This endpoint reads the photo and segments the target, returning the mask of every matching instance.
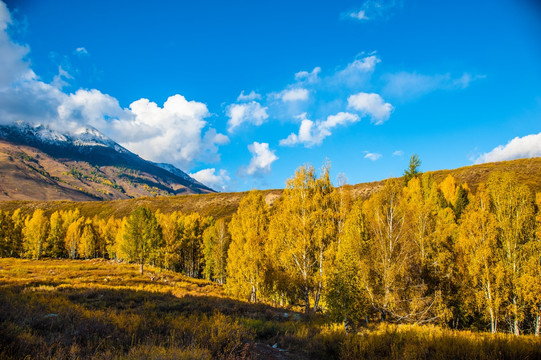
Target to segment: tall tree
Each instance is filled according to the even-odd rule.
[[[231,239],[224,220],[223,219],[219,219],[211,226],[206,229],[203,235],[203,250],[205,261],[205,267],[204,272],[207,279],[216,281],[220,284],[224,284],[226,276],[227,252],[228,251]]]
[[[533,325],[535,335],[539,336],[541,332],[541,193],[536,193],[536,203],[537,211],[535,223],[535,235],[532,240],[526,243],[524,247],[524,270],[520,278],[518,289],[525,301],[527,305],[530,309],[534,324]]]
[[[12,257],[18,257],[23,256],[23,240],[24,238],[23,231],[26,219],[26,218],[22,213],[20,208],[15,210],[11,216],[13,226],[11,232],[8,242],[8,248],[10,249],[9,256]]]
[[[473,201],[466,209],[462,217],[457,247],[463,252],[464,260],[462,267],[467,284],[466,289],[471,293],[474,306],[479,309],[485,318],[489,320],[491,332],[495,333],[498,329],[498,322],[501,318],[505,297],[505,287],[504,280],[505,276],[500,259],[501,254],[497,239],[498,232],[497,227],[497,222],[491,210],[490,198],[488,193],[482,185]]]
[[[437,200],[432,196],[424,192],[432,189],[423,189],[420,178],[412,178],[404,189],[404,199],[406,210],[407,229],[409,235],[416,247],[416,253],[418,257],[420,266],[424,267],[430,254],[430,237],[433,233],[435,228],[435,216],[437,212]]]
[[[103,219],[96,220],[96,226],[99,236],[102,240],[102,244],[103,248],[102,250],[103,256],[112,259],[116,259],[117,255],[116,236],[119,230],[121,223],[121,221],[113,216],[110,216],[107,220]]]
[[[418,155],[417,154],[413,154],[410,159],[408,167],[404,172],[404,184],[408,184],[408,183],[411,179],[420,175],[420,171],[419,169],[421,164],[421,160],[420,160]]]
[[[67,252],[65,246],[66,226],[65,228],[61,213],[56,211],[50,216],[50,229],[47,241],[48,246],[47,251],[48,255],[57,258],[61,258],[66,256]]]
[[[347,217],[341,234],[335,263],[332,269],[326,293],[326,300],[330,316],[336,321],[342,321],[355,327],[372,314],[369,288],[370,260],[369,246],[371,242],[368,223],[362,201],[358,201],[353,206]]]
[[[369,251],[372,257],[370,266],[372,274],[369,287],[371,296],[372,305],[380,313],[383,320],[389,319],[405,320],[406,313],[401,307],[406,303],[400,300],[406,285],[403,281],[407,274],[412,255],[412,246],[408,244],[405,232],[405,213],[402,203],[402,189],[399,182],[395,180],[387,180],[384,187],[370,198],[365,204],[369,220],[372,240]]]
[[[493,204],[495,218],[498,225],[499,239],[502,246],[502,262],[506,275],[508,294],[508,312],[512,322],[513,331],[515,335],[520,335],[520,323],[523,318],[523,297],[518,289],[519,279],[523,270],[523,246],[533,238],[535,215],[531,190],[518,182],[515,175],[509,173],[495,172],[489,177],[488,188]]]
[[[177,211],[167,214],[163,214],[158,211],[156,215],[162,229],[164,240],[164,245],[163,266],[167,269],[177,271],[182,271],[183,267],[182,254],[182,245],[184,229],[184,216],[181,212]]]
[[[201,274],[201,266],[204,260],[202,251],[204,230],[211,224],[212,220],[213,219],[201,217],[198,213],[193,213],[183,217],[182,220],[181,245],[180,249],[181,253],[181,259],[184,269],[184,273],[188,276],[198,278]]]
[[[79,248],[79,257],[88,259],[98,257],[99,246],[98,245],[98,235],[94,227],[92,219],[86,219],[83,226],[81,235],[79,241],[78,250]]]
[[[261,193],[254,190],[250,192],[241,199],[237,212],[233,216],[229,226],[229,231],[231,235],[231,243],[228,250],[227,269],[227,277],[226,289],[231,293],[240,297],[245,297],[254,302],[258,301],[263,285],[265,278],[266,265],[265,250],[265,244],[268,234],[269,218],[268,207]]]
[[[49,220],[45,215],[43,210],[37,208],[30,219],[29,217],[25,222],[25,226],[23,230],[24,238],[24,247],[26,256],[34,259],[38,259],[43,255],[49,230]]]
[[[11,248],[10,239],[13,227],[14,227],[13,221],[10,214],[1,210],[0,211],[0,257],[9,257],[11,253]]]
[[[314,310],[318,309],[320,297],[323,291],[323,282],[326,276],[327,270],[325,265],[329,263],[326,257],[332,242],[336,240],[336,229],[334,225],[333,200],[332,196],[334,189],[330,181],[328,166],[324,167],[321,176],[318,178],[313,167],[306,166],[298,169],[294,177],[288,181],[281,200],[277,205],[272,220],[270,236],[270,240],[274,248],[274,255],[279,266],[297,286],[304,300],[306,314],[310,312],[310,301],[311,293],[314,293]]]
[[[66,232],[65,240],[66,248],[68,255],[70,259],[76,259],[79,255],[79,246],[85,220],[83,216],[73,220],[68,226]]]
[[[140,272],[142,275],[145,262],[150,262],[156,259],[162,245],[162,236],[161,229],[154,215],[149,208],[142,207],[137,207],[127,219],[124,237],[124,252],[127,254],[130,261],[136,261],[140,266]]]

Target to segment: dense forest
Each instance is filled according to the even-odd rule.
[[[451,175],[438,184],[431,175],[418,173],[418,159],[413,158],[403,178],[387,180],[382,188],[368,199],[353,199],[344,186],[334,187],[330,179],[329,166],[324,166],[319,173],[311,166],[300,167],[289,181],[281,197],[269,206],[260,192],[252,191],[243,198],[230,222],[193,213],[164,213],[139,207],[128,216],[121,218],[83,217],[77,209],[56,211],[49,215],[39,208],[28,216],[17,210],[12,212],[0,211],[0,255],[4,257],[85,259],[102,258],[138,263],[143,274],[145,264],[176,271],[195,278],[206,278],[222,284],[230,295],[251,301],[280,305],[302,306],[307,315],[321,311],[333,321],[344,322],[348,329],[355,329],[374,322],[407,323],[417,324],[432,323],[451,328],[539,335],[541,324],[541,194],[535,195],[529,187],[520,183],[512,173],[495,172],[473,193],[466,184],[458,184]]]

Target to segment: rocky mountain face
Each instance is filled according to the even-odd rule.
[[[134,198],[144,196],[152,196],[207,193],[215,191],[170,164],[159,164],[144,160],[137,155],[124,148],[92,127],[83,127],[71,132],[62,132],[43,125],[36,126],[23,123],[16,123],[8,125],[0,125],[0,200],[109,200]]]

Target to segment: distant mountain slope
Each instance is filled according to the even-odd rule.
[[[144,196],[166,196],[171,195],[215,192],[170,164],[156,164],[145,160],[127,150],[95,129],[89,127],[80,129],[72,133],[62,133],[45,126],[33,126],[23,123],[0,126],[0,200],[72,200],[77,201],[126,199]]]
[[[134,199],[99,202],[85,202],[53,201],[49,202],[29,201],[0,201],[0,209],[12,211],[20,207],[24,213],[29,213],[37,208],[41,208],[49,212],[68,209],[79,208],[82,214],[86,216],[98,215],[107,217],[113,215],[119,217],[128,215],[138,206],[146,206],[154,211],[159,209],[163,212],[181,211],[185,213],[197,212],[202,215],[229,219],[236,210],[241,199],[246,193],[221,193],[181,196],[158,197],[152,198],[146,197]],[[436,180],[440,182],[450,174],[456,178],[458,183],[466,182],[470,188],[475,191],[481,182],[486,182],[491,171],[508,171],[516,173],[519,181],[528,185],[535,192],[541,192],[541,158],[532,158],[470,166],[452,170],[443,170],[431,172]],[[384,181],[368,183],[345,186],[355,198],[367,198],[383,186]],[[281,194],[283,190],[264,190],[263,194],[267,203],[272,204]]]

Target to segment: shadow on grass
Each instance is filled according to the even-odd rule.
[[[142,358],[153,357],[151,353],[174,352],[173,358],[177,358],[187,349],[196,349],[202,354],[202,358],[250,358],[250,347],[255,337],[255,331],[239,319],[244,318],[263,321],[280,319],[280,310],[261,304],[251,304],[220,297],[187,295],[181,298],[168,294],[126,289],[106,289],[55,287],[52,283],[40,284],[35,283],[33,288],[21,285],[14,286],[0,285],[0,358],[20,358],[29,357],[34,359],[61,358],[137,358],[137,349],[145,349]],[[163,354],[155,358],[168,358]]]

